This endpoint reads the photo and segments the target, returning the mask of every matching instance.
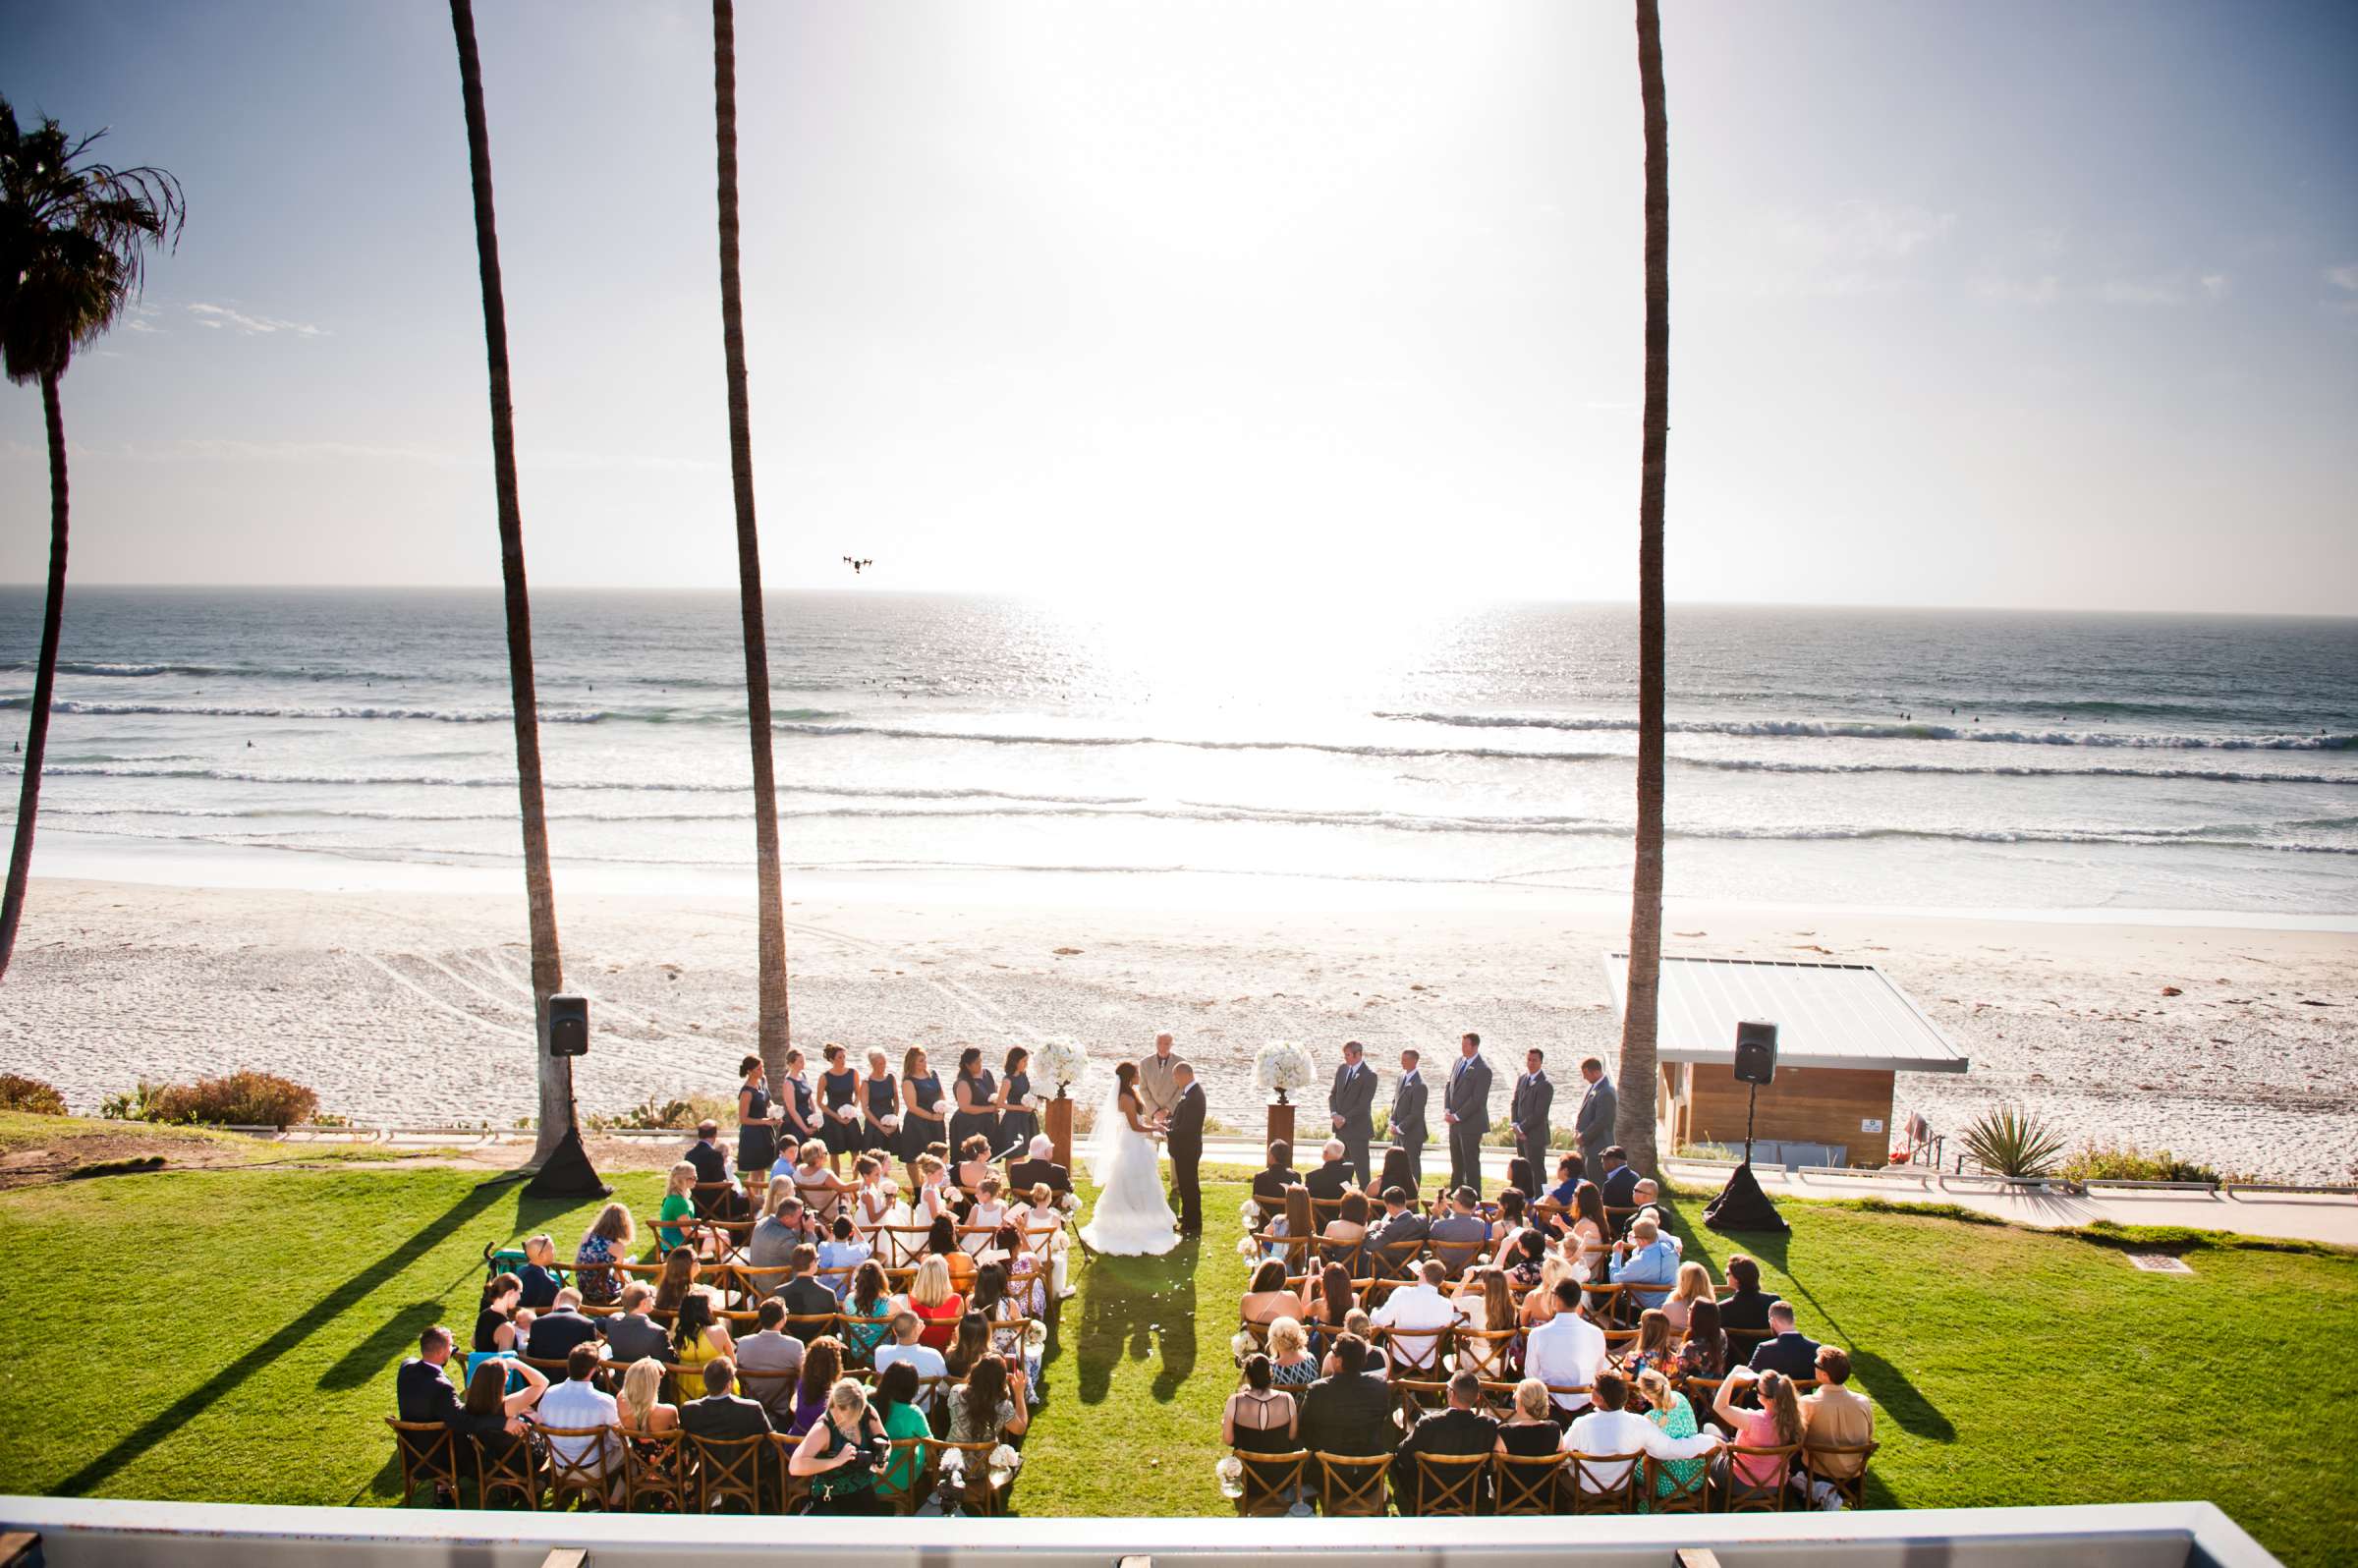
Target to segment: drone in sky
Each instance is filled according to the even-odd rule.
[[[841,557],[843,563],[851,567],[856,576],[862,573],[864,569],[873,564],[872,559],[869,558],[857,558],[848,555]]]

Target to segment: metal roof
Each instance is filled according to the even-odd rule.
[[[1656,1057],[1664,1062],[1732,1063],[1736,1025],[1758,1019],[1779,1025],[1778,1064],[1797,1067],[1963,1073],[1969,1062],[1899,986],[1873,965],[1666,956],[1661,960]],[[1626,1012],[1627,953],[1607,953],[1603,962],[1617,1012]]]

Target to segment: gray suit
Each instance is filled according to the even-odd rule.
[[[1614,1132],[1617,1115],[1617,1095],[1609,1076],[1600,1076],[1596,1083],[1588,1087],[1576,1119],[1575,1130],[1590,1179],[1600,1180],[1601,1150],[1614,1143]]]
[[[1429,1137],[1426,1116],[1428,1093],[1420,1065],[1416,1072],[1399,1079],[1389,1120],[1390,1140],[1406,1153],[1413,1187],[1421,1187],[1422,1169],[1422,1149]]]
[[[1550,1129],[1549,1123],[1554,1088],[1544,1071],[1519,1078],[1513,1094],[1510,1113],[1515,1132],[1518,1151],[1531,1163],[1535,1181],[1544,1184],[1548,1175],[1546,1159]]]
[[[1377,1082],[1375,1070],[1363,1061],[1355,1066],[1346,1063],[1337,1069],[1329,1093],[1329,1115],[1342,1118],[1334,1136],[1344,1144],[1345,1161],[1354,1167],[1359,1185],[1365,1189],[1371,1178],[1369,1148],[1373,1135],[1372,1107]]]
[[[1464,1186],[1482,1192],[1480,1148],[1483,1136],[1489,1128],[1488,1097],[1490,1088],[1490,1068],[1480,1054],[1468,1059],[1462,1056],[1451,1068],[1444,1102],[1446,1111],[1458,1119],[1449,1126],[1451,1156],[1450,1188]]]

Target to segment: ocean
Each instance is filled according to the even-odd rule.
[[[782,833],[789,867],[840,875],[963,868],[1537,887],[1598,897],[1626,893],[1633,802],[1635,611],[1628,606],[1510,603],[1406,609],[1278,600],[1077,605],[999,597],[856,591],[773,594],[769,603]],[[1867,908],[2347,917],[2358,912],[2358,620],[1676,605],[1671,613],[1668,894],[1677,899]],[[298,885],[388,868],[507,868],[518,858],[502,619],[496,590],[287,590],[72,588],[34,869],[52,875],[235,856]],[[747,870],[753,845],[735,594],[541,590],[533,606],[552,846],[561,876],[599,867],[608,885]],[[40,625],[37,588],[0,588],[0,709],[27,708]]]

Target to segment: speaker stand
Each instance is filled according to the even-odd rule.
[[[1758,1084],[1751,1087],[1744,1159],[1728,1179],[1719,1194],[1704,1208],[1705,1225],[1722,1231],[1785,1233],[1790,1229],[1754,1176],[1752,1161]]]
[[[522,1194],[525,1198],[570,1200],[603,1199],[610,1196],[612,1189],[603,1183],[590,1162],[579,1135],[577,1114],[571,1090],[571,1060],[567,1060],[568,1123],[566,1132]]]

